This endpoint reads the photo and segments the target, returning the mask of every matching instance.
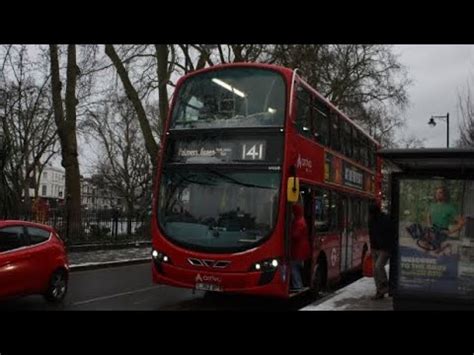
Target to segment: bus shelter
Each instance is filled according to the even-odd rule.
[[[474,149],[384,149],[377,154],[384,159],[385,166],[390,170],[390,212],[396,227],[397,241],[390,265],[390,287],[393,298],[394,309],[410,310],[427,309],[435,310],[446,309],[474,309]]]

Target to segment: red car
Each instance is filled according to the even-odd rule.
[[[67,291],[69,269],[67,256],[64,244],[55,230],[49,226],[23,221],[7,220],[0,222],[0,299],[10,298],[34,294],[42,294],[48,302],[59,303],[64,299]]]

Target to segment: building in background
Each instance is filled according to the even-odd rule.
[[[81,180],[81,195],[82,205],[84,209],[91,210],[99,210],[114,209],[123,210],[122,199],[118,196],[108,187],[103,185],[99,182],[97,178],[93,177],[83,177]]]
[[[44,168],[39,181],[39,189],[38,193],[39,197],[48,200],[52,200],[59,201],[64,199],[65,191],[65,173],[64,169],[54,167],[49,165]]]
[[[122,199],[118,196],[109,188],[100,184],[98,180],[93,177],[81,177],[81,201],[82,207],[88,210],[101,210],[114,208],[115,209],[123,210]],[[49,165],[44,168],[40,178],[38,194],[39,200],[46,202],[52,207],[56,207],[64,202],[66,189],[65,184],[65,169],[59,168]],[[34,196],[34,190],[31,188],[30,196]]]

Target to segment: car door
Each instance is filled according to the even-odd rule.
[[[30,252],[26,242],[25,233],[23,226],[8,226],[0,229],[0,296],[5,297],[27,293],[32,289],[31,278]]]
[[[32,280],[32,286],[36,292],[42,292],[47,286],[50,277],[53,271],[54,266],[53,264],[55,256],[55,248],[48,242],[51,238],[51,234],[49,231],[35,227],[26,227],[27,235],[29,243],[30,256],[31,268],[32,266],[31,274],[33,275]]]

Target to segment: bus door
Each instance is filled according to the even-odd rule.
[[[288,202],[286,207],[285,228],[285,261],[284,266],[282,271],[285,275],[285,279],[291,275],[291,269],[290,264],[292,259],[291,255],[292,241],[292,232],[291,228],[294,219],[292,206],[294,205]],[[306,186],[302,185],[300,188],[300,194],[299,199],[297,203],[302,205],[304,210],[304,217],[307,223],[308,228],[308,232],[310,232],[310,225],[307,219],[311,220],[311,216],[310,214],[312,210],[311,206],[312,204],[312,193],[310,188]],[[303,275],[303,282],[305,278],[305,275]]]
[[[352,223],[352,212],[350,206],[350,201],[348,197],[342,196],[340,200],[340,211],[342,227],[341,230],[341,269],[340,267],[341,272],[345,272],[352,268],[352,259],[353,237],[353,231],[351,227]]]
[[[312,240],[311,236],[312,230],[313,209],[314,189],[305,185],[300,185],[300,194],[299,201],[296,203],[303,205],[304,217],[308,230],[307,238],[309,239],[310,246],[312,249]],[[289,263],[291,260],[292,239],[291,241],[292,234],[291,227],[294,219],[292,207],[292,204],[287,204],[285,242],[285,256],[288,263],[288,269],[283,272],[288,272],[287,276],[291,274]],[[303,283],[305,287],[309,285],[311,270],[311,258],[305,261],[302,274]]]

